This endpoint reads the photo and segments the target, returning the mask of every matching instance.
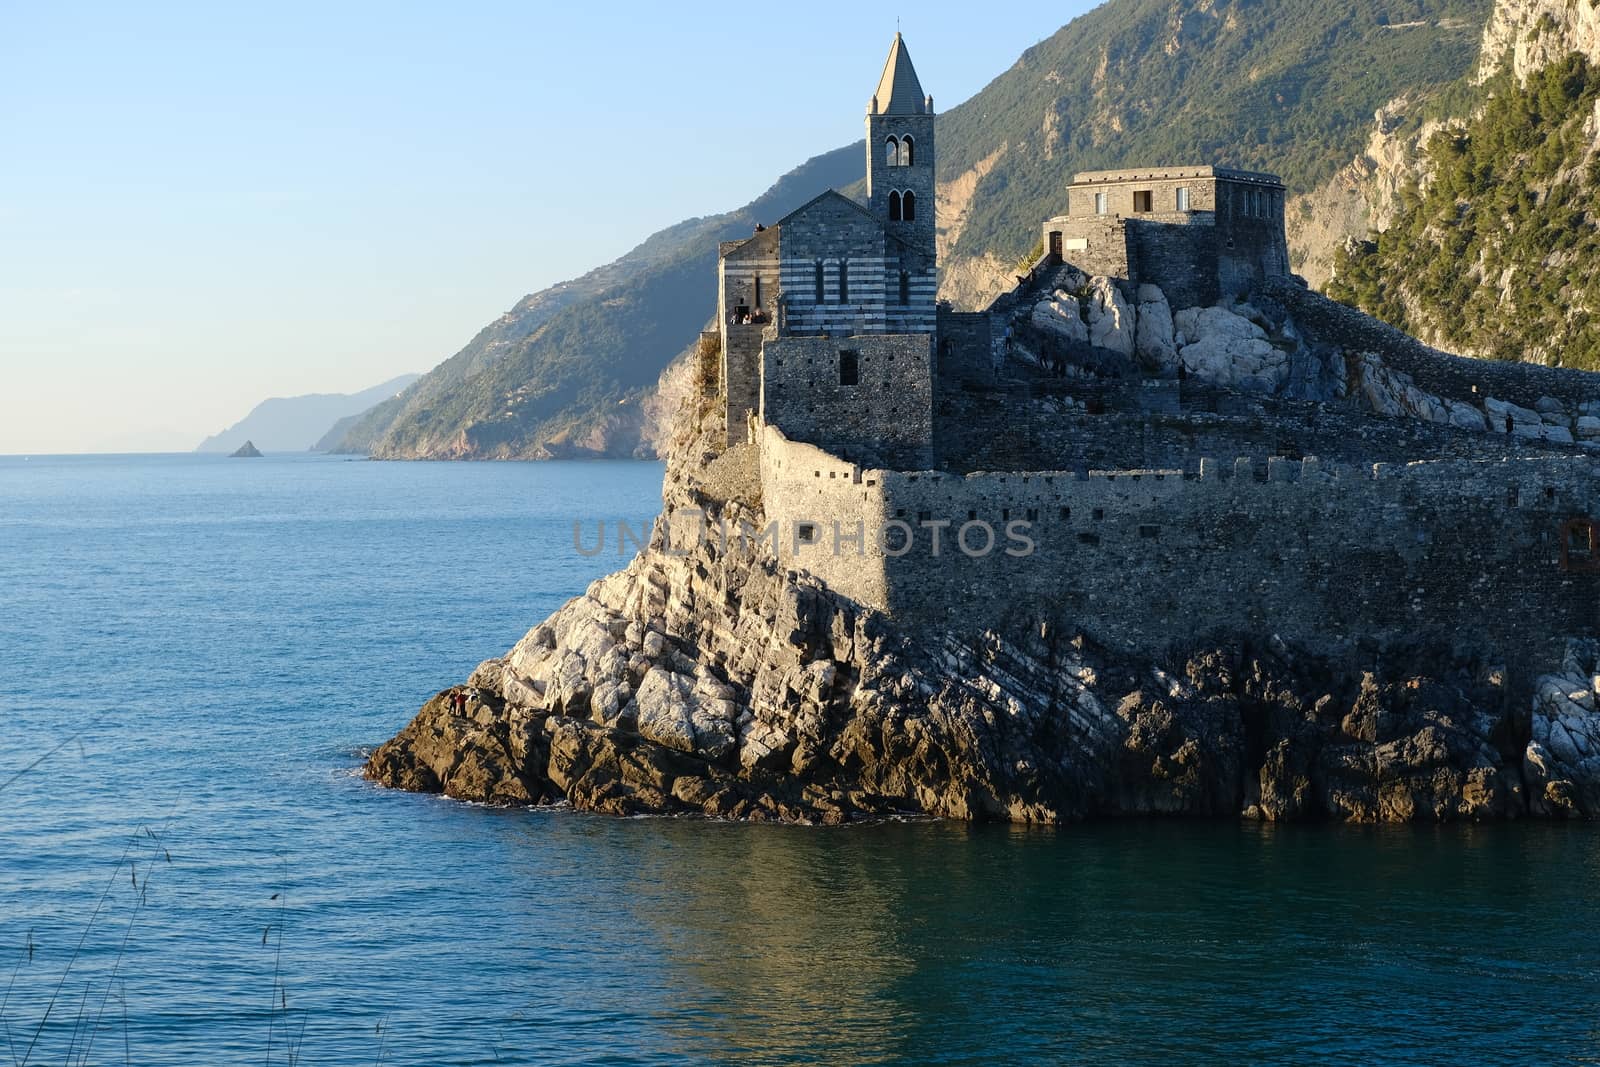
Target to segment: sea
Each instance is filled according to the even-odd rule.
[[[248,460],[180,455],[0,459],[0,1065],[546,1064],[1581,1063],[1600,1061],[1600,831],[1586,824],[1366,827],[1137,819],[1038,829],[914,820],[813,828],[492,808],[380,789],[358,776],[364,755],[403,726],[427,696],[456,682],[627,557],[615,544],[616,523],[643,528],[657,511],[662,469],[657,463],[384,463],[300,454]]]

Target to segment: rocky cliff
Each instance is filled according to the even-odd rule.
[[[1042,824],[1101,815],[1165,814],[1385,821],[1600,815],[1600,647],[1581,640],[1529,690],[1514,691],[1504,667],[1433,647],[1369,647],[1361,665],[1327,663],[1265,632],[1147,660],[1101,647],[1090,636],[1042,619],[1017,618],[1001,632],[909,632],[799,573],[781,569],[760,540],[669,540],[667,520],[659,520],[652,543],[625,570],[600,580],[467,679],[429,699],[411,723],[372,754],[365,774],[383,785],[497,804],[561,804],[610,813],[698,813],[717,817],[828,823],[900,813]],[[683,405],[664,490],[666,515],[701,508],[715,521],[763,523],[751,445],[719,453],[697,431],[694,401]]]
[[[1484,28],[1476,71],[1430,98],[1404,97],[1379,110],[1367,150],[1315,195],[1302,200],[1298,239],[1316,247],[1306,252],[1303,273],[1328,293],[1442,347],[1476,356],[1593,369],[1600,366],[1600,288],[1588,266],[1600,251],[1595,225],[1600,221],[1600,14],[1593,5],[1535,0],[1499,0]]]

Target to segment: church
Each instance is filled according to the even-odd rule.
[[[747,440],[752,415],[791,438],[849,455],[910,469],[931,465],[937,285],[935,238],[935,146],[933,100],[923,90],[902,37],[897,33],[880,80],[866,108],[868,198],[865,207],[831,189],[745,240],[723,243],[719,250],[720,383],[730,446]]]

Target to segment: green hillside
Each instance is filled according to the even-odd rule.
[[[1408,190],[1401,213],[1384,233],[1337,256],[1329,295],[1451,348],[1509,360],[1529,359],[1588,370],[1600,370],[1600,275],[1594,268],[1600,260],[1600,159],[1586,127],[1600,97],[1600,71],[1576,53],[1550,65],[1519,86],[1508,72],[1485,84],[1466,113],[1478,112],[1466,125],[1436,133],[1427,147],[1431,183]]]
[[[1367,137],[1376,108],[1403,92],[1425,92],[1453,81],[1470,69],[1491,4],[1485,0],[1364,0],[1335,4],[1298,0],[1226,0],[1213,4],[1159,0],[1111,0],[1036,46],[972,100],[944,115],[938,128],[941,180],[953,180],[1003,144],[1010,146],[997,168],[978,184],[970,218],[955,247],[957,256],[996,251],[1009,261],[1035,240],[1034,222],[1062,209],[1062,188],[1074,171],[1140,165],[1224,163],[1280,173],[1293,191],[1309,191],[1357,154]]]

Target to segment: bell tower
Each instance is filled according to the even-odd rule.
[[[923,91],[901,35],[897,32],[880,81],[866,111],[869,209],[886,223],[889,232],[932,258],[935,248],[934,120],[932,98]]]

